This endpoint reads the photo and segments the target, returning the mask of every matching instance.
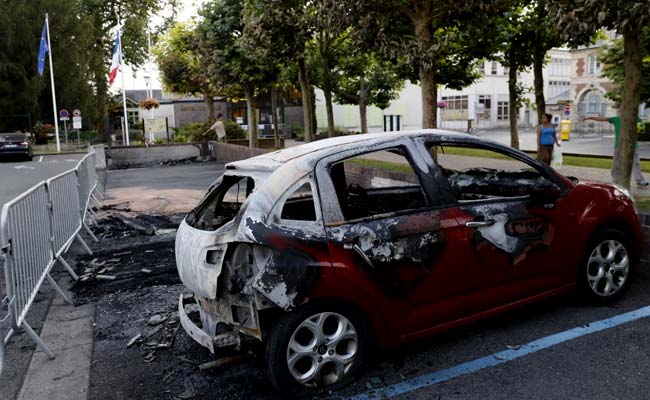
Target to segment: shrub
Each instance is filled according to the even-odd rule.
[[[650,122],[646,122],[645,124],[644,122],[645,128],[645,129],[638,133],[638,141],[650,141]]]
[[[223,120],[226,133],[226,138],[231,140],[240,139],[247,139],[247,131],[242,128],[239,124],[234,121],[230,120]]]
[[[154,138],[154,144],[165,144],[166,142],[166,140],[161,138]]]
[[[49,134],[55,133],[55,129],[54,125],[50,124],[44,124],[40,122],[36,122],[34,129],[34,136],[35,144],[48,144],[48,138]]]
[[[300,141],[304,141],[304,130],[302,126],[300,124],[296,123],[292,123],[290,127],[291,131],[291,137],[295,139]]]

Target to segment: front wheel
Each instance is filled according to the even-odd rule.
[[[300,308],[276,321],[267,345],[267,364],[270,381],[276,389],[285,393],[289,392],[293,396],[306,396],[315,394],[324,389],[335,389],[350,383],[365,366],[372,344],[372,336],[370,332],[370,326],[362,315],[354,309],[337,305],[313,304]]]
[[[630,286],[633,273],[633,259],[628,239],[619,230],[608,229],[598,233],[590,242],[578,278],[578,284],[585,298],[591,302],[598,304],[607,304],[618,300]]]

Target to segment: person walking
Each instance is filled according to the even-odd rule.
[[[611,117],[583,117],[582,120],[591,120],[611,123],[614,127],[615,138],[614,145],[615,152],[618,146],[621,123],[621,115],[623,108],[621,104],[618,111],[618,115]],[[640,163],[640,156],[638,150],[638,142],[635,141],[635,145],[633,159],[632,175],[639,187],[646,187],[650,185],[649,181],[646,181],[642,173]],[[642,122],[639,118],[637,122]]]
[[[537,127],[537,158],[550,166],[555,143],[559,148],[561,145],[557,138],[556,132],[554,127],[551,123],[552,118],[552,114],[544,113],[542,119],[542,124]]]

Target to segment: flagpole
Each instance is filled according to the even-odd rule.
[[[124,66],[121,43],[122,41],[121,35],[121,31],[118,31],[119,39],[118,45],[119,45],[120,69],[121,69],[122,81],[123,101],[124,123],[126,139],[126,146],[130,146],[128,123],[129,123],[127,110],[125,89],[124,70]]]
[[[46,13],[45,17],[48,46],[48,52],[50,67],[51,85],[53,104],[53,112],[55,127],[56,144],[57,148],[57,152],[60,152],[60,146],[59,133],[58,120],[56,100],[54,80],[54,75],[52,59],[52,49],[51,45],[50,38],[49,22],[48,13]]]

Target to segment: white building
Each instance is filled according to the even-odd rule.
[[[438,89],[438,101],[446,103],[446,107],[438,107],[438,127],[447,129],[466,130],[469,119],[473,120],[472,126],[479,129],[504,128],[509,127],[509,114],[508,69],[495,61],[485,61],[482,66],[483,77],[473,84],[461,90],[453,90],[442,87]],[[370,131],[383,131],[383,115],[401,115],[402,129],[417,129],[421,127],[422,113],[421,91],[419,86],[407,82],[399,97],[386,109],[382,111],[374,107],[368,107],[368,125]],[[544,70],[545,98],[549,106],[563,104],[570,99],[572,56],[570,50],[554,49],[549,52],[549,61]],[[519,110],[519,126],[530,127],[537,125],[537,114],[535,110],[534,81],[532,69],[519,74],[519,82],[532,90],[524,95],[524,105]],[[358,107],[354,106],[334,104],[334,118],[337,128],[349,130],[359,130],[360,125]],[[316,108],[318,125],[321,129],[327,125],[324,97],[322,91],[316,90]]]

